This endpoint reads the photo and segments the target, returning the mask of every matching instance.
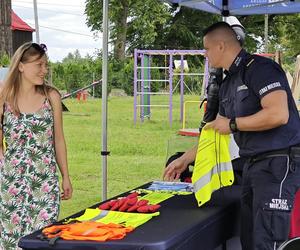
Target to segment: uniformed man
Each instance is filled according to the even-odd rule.
[[[164,174],[164,179],[170,181],[179,179],[186,182],[191,182],[192,170],[189,169],[189,166],[193,168],[198,146],[197,144],[196,146],[190,149],[185,152],[178,152],[169,158],[166,164],[166,168]],[[222,82],[223,76],[223,69],[210,66],[209,69],[209,77],[208,84],[206,90],[206,98],[207,104],[205,113],[199,127],[200,133],[202,129],[208,122],[214,121],[218,113],[219,105],[219,92],[220,86]],[[231,27],[234,31],[236,35],[236,39],[238,40],[241,46],[244,44],[245,38],[245,30],[243,26],[236,17],[232,16],[228,16],[226,21]],[[234,184],[240,184],[241,182],[242,169],[244,161],[241,157],[233,161],[233,167],[235,175],[235,180]],[[235,152],[234,155],[238,155]]]
[[[220,89],[220,102],[219,113],[216,119],[206,126],[213,128],[222,134],[233,133],[240,150],[240,155],[248,158],[243,170],[242,207],[241,243],[244,250],[250,250],[277,249],[281,242],[288,239],[290,214],[295,194],[300,185],[300,118],[295,104],[284,72],[280,66],[272,60],[262,57],[248,54],[240,45],[232,28],[226,22],[219,22],[206,29],[204,33],[204,47],[211,66],[224,68],[226,75]]]

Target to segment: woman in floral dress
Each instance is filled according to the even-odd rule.
[[[46,46],[33,43],[26,43],[18,49],[12,59],[9,71],[0,94],[0,109],[1,123],[0,140],[5,139],[5,147],[0,146],[0,231],[0,249],[7,250],[13,250],[18,249],[18,241],[23,236],[48,225],[56,221],[58,217],[60,199],[70,199],[72,195],[72,188],[68,172],[66,148],[63,132],[61,100],[59,92],[55,89],[45,84],[44,78],[48,71],[46,51]],[[62,194],[60,194],[58,176],[56,170],[58,164],[62,177]]]

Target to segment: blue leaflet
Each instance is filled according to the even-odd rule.
[[[147,188],[148,190],[159,191],[168,191],[185,192],[193,192],[193,186],[191,183],[179,182],[171,182],[157,181],[153,181],[151,185]]]

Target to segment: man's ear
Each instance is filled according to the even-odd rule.
[[[24,66],[22,62],[20,62],[18,66],[19,71],[22,73],[24,70]]]
[[[224,52],[225,50],[225,42],[223,41],[219,41],[218,47],[220,52]]]

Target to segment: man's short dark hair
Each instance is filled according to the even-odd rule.
[[[233,34],[234,36],[235,34],[235,32],[234,31],[228,23],[224,22],[218,22],[216,23],[215,23],[208,27],[204,30],[203,31],[203,36],[205,36],[210,33],[214,31],[219,29],[223,29],[227,30]]]

